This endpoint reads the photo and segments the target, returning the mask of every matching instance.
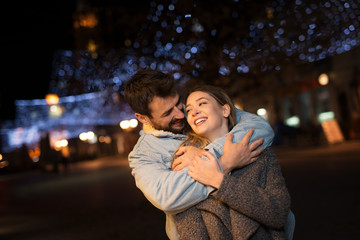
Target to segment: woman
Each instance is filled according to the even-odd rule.
[[[203,184],[212,186],[216,189],[206,200],[183,212],[176,215],[176,225],[181,239],[285,239],[284,228],[290,209],[290,197],[278,162],[274,153],[271,148],[267,148],[260,156],[258,160],[249,165],[235,170],[228,174],[222,172],[215,157],[209,151],[204,155],[207,159],[199,157],[194,160],[193,165],[189,167],[189,175]],[[191,145],[204,148],[210,142],[229,133],[235,123],[235,108],[231,100],[223,90],[212,86],[198,86],[189,91],[186,97],[187,122],[191,128],[187,138],[182,145]]]

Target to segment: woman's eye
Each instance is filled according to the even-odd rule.
[[[188,109],[187,108],[186,113],[188,113],[192,110],[190,109]]]
[[[206,102],[200,102],[199,105],[200,106],[204,104],[206,104]]]

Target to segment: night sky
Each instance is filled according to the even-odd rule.
[[[75,1],[64,0],[60,1],[48,1],[44,3],[37,1],[12,1],[2,5],[2,20],[1,37],[2,75],[0,89],[0,101],[1,119],[14,119],[15,115],[14,108],[14,99],[29,99],[44,98],[48,90],[48,86],[50,78],[52,57],[55,49],[65,49],[72,48],[73,41],[71,33],[72,29],[72,13],[75,8]]]

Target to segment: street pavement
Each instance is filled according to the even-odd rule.
[[[0,240],[108,240],[167,239],[165,233],[165,215],[149,203],[136,186],[130,171],[126,157],[114,156],[71,164],[66,172],[64,168],[58,173],[36,171],[0,176]],[[360,173],[360,141],[349,141],[341,144],[302,149],[303,148],[274,147],[280,163],[292,200],[291,208],[296,218],[296,226],[293,240],[326,239],[359,239],[358,232],[360,225]]]

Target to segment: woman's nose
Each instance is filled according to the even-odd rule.
[[[192,112],[192,115],[195,116],[199,114],[201,112],[198,110],[199,109],[195,107]]]

